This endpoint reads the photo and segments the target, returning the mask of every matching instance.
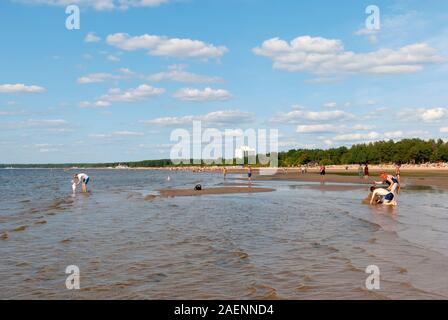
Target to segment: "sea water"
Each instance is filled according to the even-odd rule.
[[[319,184],[289,181],[254,181],[255,185],[277,189],[271,193],[234,194],[168,198],[157,198],[151,201],[143,200],[149,194],[157,194],[157,189],[176,188],[193,188],[198,182],[205,188],[225,185],[221,174],[150,170],[82,170],[91,177],[88,194],[77,193],[72,196],[70,181],[75,171],[36,169],[0,170],[0,253],[0,299],[7,299],[240,299],[378,299],[399,298],[448,299],[448,192],[430,188],[402,190],[397,208],[372,207],[361,203],[367,192],[364,187],[343,191],[318,189]],[[80,290],[68,290],[66,286],[66,267],[76,265],[80,272]],[[380,272],[380,290],[366,289],[366,267],[376,265]],[[227,182],[240,182],[243,175],[229,174]]]

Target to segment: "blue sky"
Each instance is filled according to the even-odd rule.
[[[398,140],[409,137],[448,139],[448,24],[448,3],[444,1],[351,1],[159,0],[8,0],[0,2],[0,36],[2,40],[0,55],[0,163],[39,163],[124,161],[165,158],[170,154],[170,133],[177,128],[191,129],[191,120],[201,120],[204,127],[216,127],[220,129],[278,128],[280,149],[303,148],[325,148],[386,139]],[[75,3],[81,8],[80,30],[66,30],[66,5]],[[366,7],[372,3],[380,9],[380,30],[365,30]]]

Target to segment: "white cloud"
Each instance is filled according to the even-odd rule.
[[[131,70],[127,68],[120,68],[118,71],[125,76],[130,77],[135,75],[135,73]]]
[[[335,39],[328,39],[320,37],[301,36],[294,39],[289,43],[278,38],[274,38],[264,41],[261,46],[253,49],[254,54],[268,57],[272,59],[274,69],[283,70],[291,72],[307,72],[318,75],[339,74],[355,74],[359,73],[378,74],[392,74],[416,72],[422,70],[424,65],[444,62],[446,60],[437,54],[437,50],[424,43],[418,43],[402,47],[396,50],[390,49],[381,49],[367,53],[357,53],[345,50],[342,41]]]
[[[420,116],[423,121],[427,122],[431,122],[443,119],[444,118],[448,115],[448,111],[447,108],[434,108],[432,109],[428,109],[422,112]]]
[[[380,31],[376,29],[372,29],[362,28],[354,32],[354,35],[374,35]]]
[[[252,113],[244,112],[237,110],[225,110],[212,112],[204,115],[198,115],[194,116],[192,115],[180,117],[168,117],[158,118],[150,120],[142,121],[141,122],[151,125],[168,126],[177,126],[188,125],[195,121],[200,121],[206,125],[215,125],[217,126],[237,124],[252,122],[254,121],[254,116]]]
[[[395,139],[403,137],[404,133],[401,131],[394,131],[392,132],[385,132],[384,134],[384,138],[391,139]]]
[[[114,10],[114,9],[123,10],[134,7],[155,7],[169,2],[171,0],[13,0],[13,1],[27,4],[40,5],[67,6],[73,4],[78,5],[84,7],[90,7],[94,9],[99,11]]]
[[[115,79],[115,76],[109,73],[94,73],[78,78],[77,82],[80,84],[87,84],[104,82],[105,81]]]
[[[332,142],[336,141],[341,142],[370,142],[382,140],[400,140],[406,138],[413,138],[418,137],[424,139],[430,136],[428,131],[420,130],[404,132],[400,130],[396,130],[398,131],[393,131],[381,133],[373,131],[366,133],[354,133],[344,134],[338,135],[329,140]]]
[[[0,110],[0,116],[11,116],[26,115],[24,114],[28,113],[23,110],[11,109],[13,110],[6,110],[4,111]]]
[[[436,107],[438,108],[420,108],[414,109],[410,108],[404,109],[398,112],[397,116],[400,120],[405,121],[403,120],[410,121],[408,120],[422,121],[427,123],[436,122],[445,119],[448,115],[448,108]]]
[[[113,103],[118,102],[124,102],[128,103],[141,101],[149,99],[151,97],[159,95],[164,93],[165,89],[153,87],[149,85],[143,84],[135,88],[124,90],[124,91],[118,88],[110,89],[108,93],[99,97],[96,101],[92,102],[85,101],[81,102],[80,106],[85,108],[90,107],[105,107],[109,106]]]
[[[353,127],[356,130],[362,130],[366,131],[370,130],[375,129],[375,125],[368,125],[358,124]]]
[[[373,131],[372,132],[366,133],[358,133],[346,134],[338,135],[333,138],[333,140],[338,141],[353,141],[366,140],[366,141],[378,139],[382,136],[378,133]]]
[[[93,32],[90,32],[85,36],[84,41],[89,43],[96,42],[102,41],[101,40],[101,38],[95,35]]]
[[[4,84],[0,85],[0,93],[41,93],[45,91],[46,90],[42,87],[34,85],[28,86],[24,84]]]
[[[156,88],[146,84],[142,84],[136,88],[134,88],[123,91],[120,89],[111,89],[108,94],[102,96],[100,100],[103,100],[113,102],[133,102],[140,101],[153,96],[162,94],[166,91],[161,88]]]
[[[150,55],[155,56],[159,56],[183,58],[198,58],[202,59],[213,58],[218,58],[224,55],[228,50],[226,47],[222,46],[217,47],[211,44],[207,44],[201,41],[197,40],[173,38],[169,38],[162,36],[150,35],[146,34],[139,36],[132,37],[128,34],[124,33],[118,33],[107,36],[107,43],[112,46],[128,51],[132,51],[142,49],[147,50]]]
[[[334,125],[328,124],[315,124],[313,125],[299,125],[296,130],[296,132],[301,133],[325,133],[336,132],[342,129]]]
[[[117,137],[127,137],[144,136],[144,134],[140,132],[128,131],[117,131],[110,133],[106,133],[90,134],[89,136],[90,138],[99,139],[107,139]]]
[[[119,75],[115,75],[110,73],[92,73],[78,78],[77,81],[80,84],[86,84],[99,83],[112,80],[116,80],[127,79],[135,76],[135,73],[129,69],[125,68],[122,68],[118,69]]]
[[[105,58],[109,61],[112,62],[119,62],[120,60],[120,58],[115,55],[109,55]]]
[[[60,150],[56,148],[41,148],[40,147],[39,152],[43,153],[52,152],[57,152]]]
[[[318,121],[340,120],[343,119],[352,118],[353,115],[344,111],[339,110],[325,111],[314,111],[298,110],[294,110],[290,112],[278,114],[271,119],[272,122],[277,123],[286,123],[293,124],[303,122],[303,120]]]
[[[337,107],[337,103],[335,102],[328,102],[324,104],[324,107],[329,108],[333,108]]]
[[[113,135],[118,136],[125,136],[123,137],[130,136],[143,136],[144,134],[140,132],[126,131],[117,131],[113,133]]]
[[[173,65],[168,68],[168,70],[166,71],[150,75],[144,78],[147,80],[152,81],[172,81],[184,83],[214,83],[224,81],[218,77],[212,77],[201,75],[196,74],[185,71],[185,66],[179,65]]]
[[[448,133],[448,127],[441,127],[440,130],[441,133]]]
[[[80,103],[80,107],[83,108],[102,108],[110,106],[111,104],[110,102],[102,100],[96,100],[98,101],[91,102],[87,101],[83,101]]]
[[[37,126],[36,127],[44,126],[42,127],[51,126],[61,126],[67,124],[67,121],[66,121],[62,119],[47,119],[41,120],[29,119],[23,124],[26,126],[33,127]]]
[[[222,101],[231,99],[231,95],[228,91],[221,89],[213,89],[208,87],[202,90],[190,88],[184,88],[177,91],[174,95],[175,98],[185,101],[194,101],[198,102],[209,101]]]

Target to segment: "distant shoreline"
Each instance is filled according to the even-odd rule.
[[[67,171],[82,170],[159,170],[182,171],[202,171],[206,172],[215,171],[221,171],[224,167],[227,168],[229,173],[237,171],[246,172],[248,165],[207,165],[203,166],[199,165],[170,166],[138,167],[109,167],[105,166],[67,167],[63,167],[56,165],[54,167],[42,165],[43,166],[35,165],[14,167],[14,165],[0,165],[0,170],[11,170],[24,169],[29,170],[33,169],[46,170],[63,170]],[[427,164],[404,164],[400,167],[402,172],[419,171],[429,171],[433,170],[440,171],[448,171],[448,163],[431,163]],[[358,171],[359,165],[348,164],[346,165],[326,165],[326,172],[349,172]],[[312,172],[319,169],[319,165],[308,166],[304,165],[303,166],[285,167],[277,167],[277,170],[293,172],[296,171],[300,171],[302,167],[306,167],[308,171]],[[391,164],[382,164],[376,165],[369,165],[370,172],[375,172],[395,170],[395,165]],[[271,167],[264,167],[252,165],[253,170],[255,171]]]

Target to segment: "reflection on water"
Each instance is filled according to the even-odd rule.
[[[70,180],[73,173],[60,170],[0,170],[0,200],[0,245],[2,256],[0,264],[0,298],[53,298],[162,299],[167,298],[230,299],[234,298],[267,299],[365,298],[370,299],[405,298],[448,298],[448,279],[446,272],[448,265],[448,193],[403,189],[398,208],[371,207],[360,203],[368,191],[363,188],[351,188],[341,191],[336,188],[317,189],[313,184],[271,181],[256,182],[259,186],[274,187],[277,191],[270,193],[217,195],[144,200],[145,196],[163,188],[191,187],[200,182],[204,187],[223,185],[222,176],[203,173],[148,171],[94,170],[86,172],[92,177],[90,194],[70,195]],[[81,290],[70,291],[65,288],[65,267],[73,264],[79,266],[81,273]],[[381,270],[381,288],[378,292],[365,289],[366,266],[376,264]],[[243,182],[229,179],[226,184]]]

